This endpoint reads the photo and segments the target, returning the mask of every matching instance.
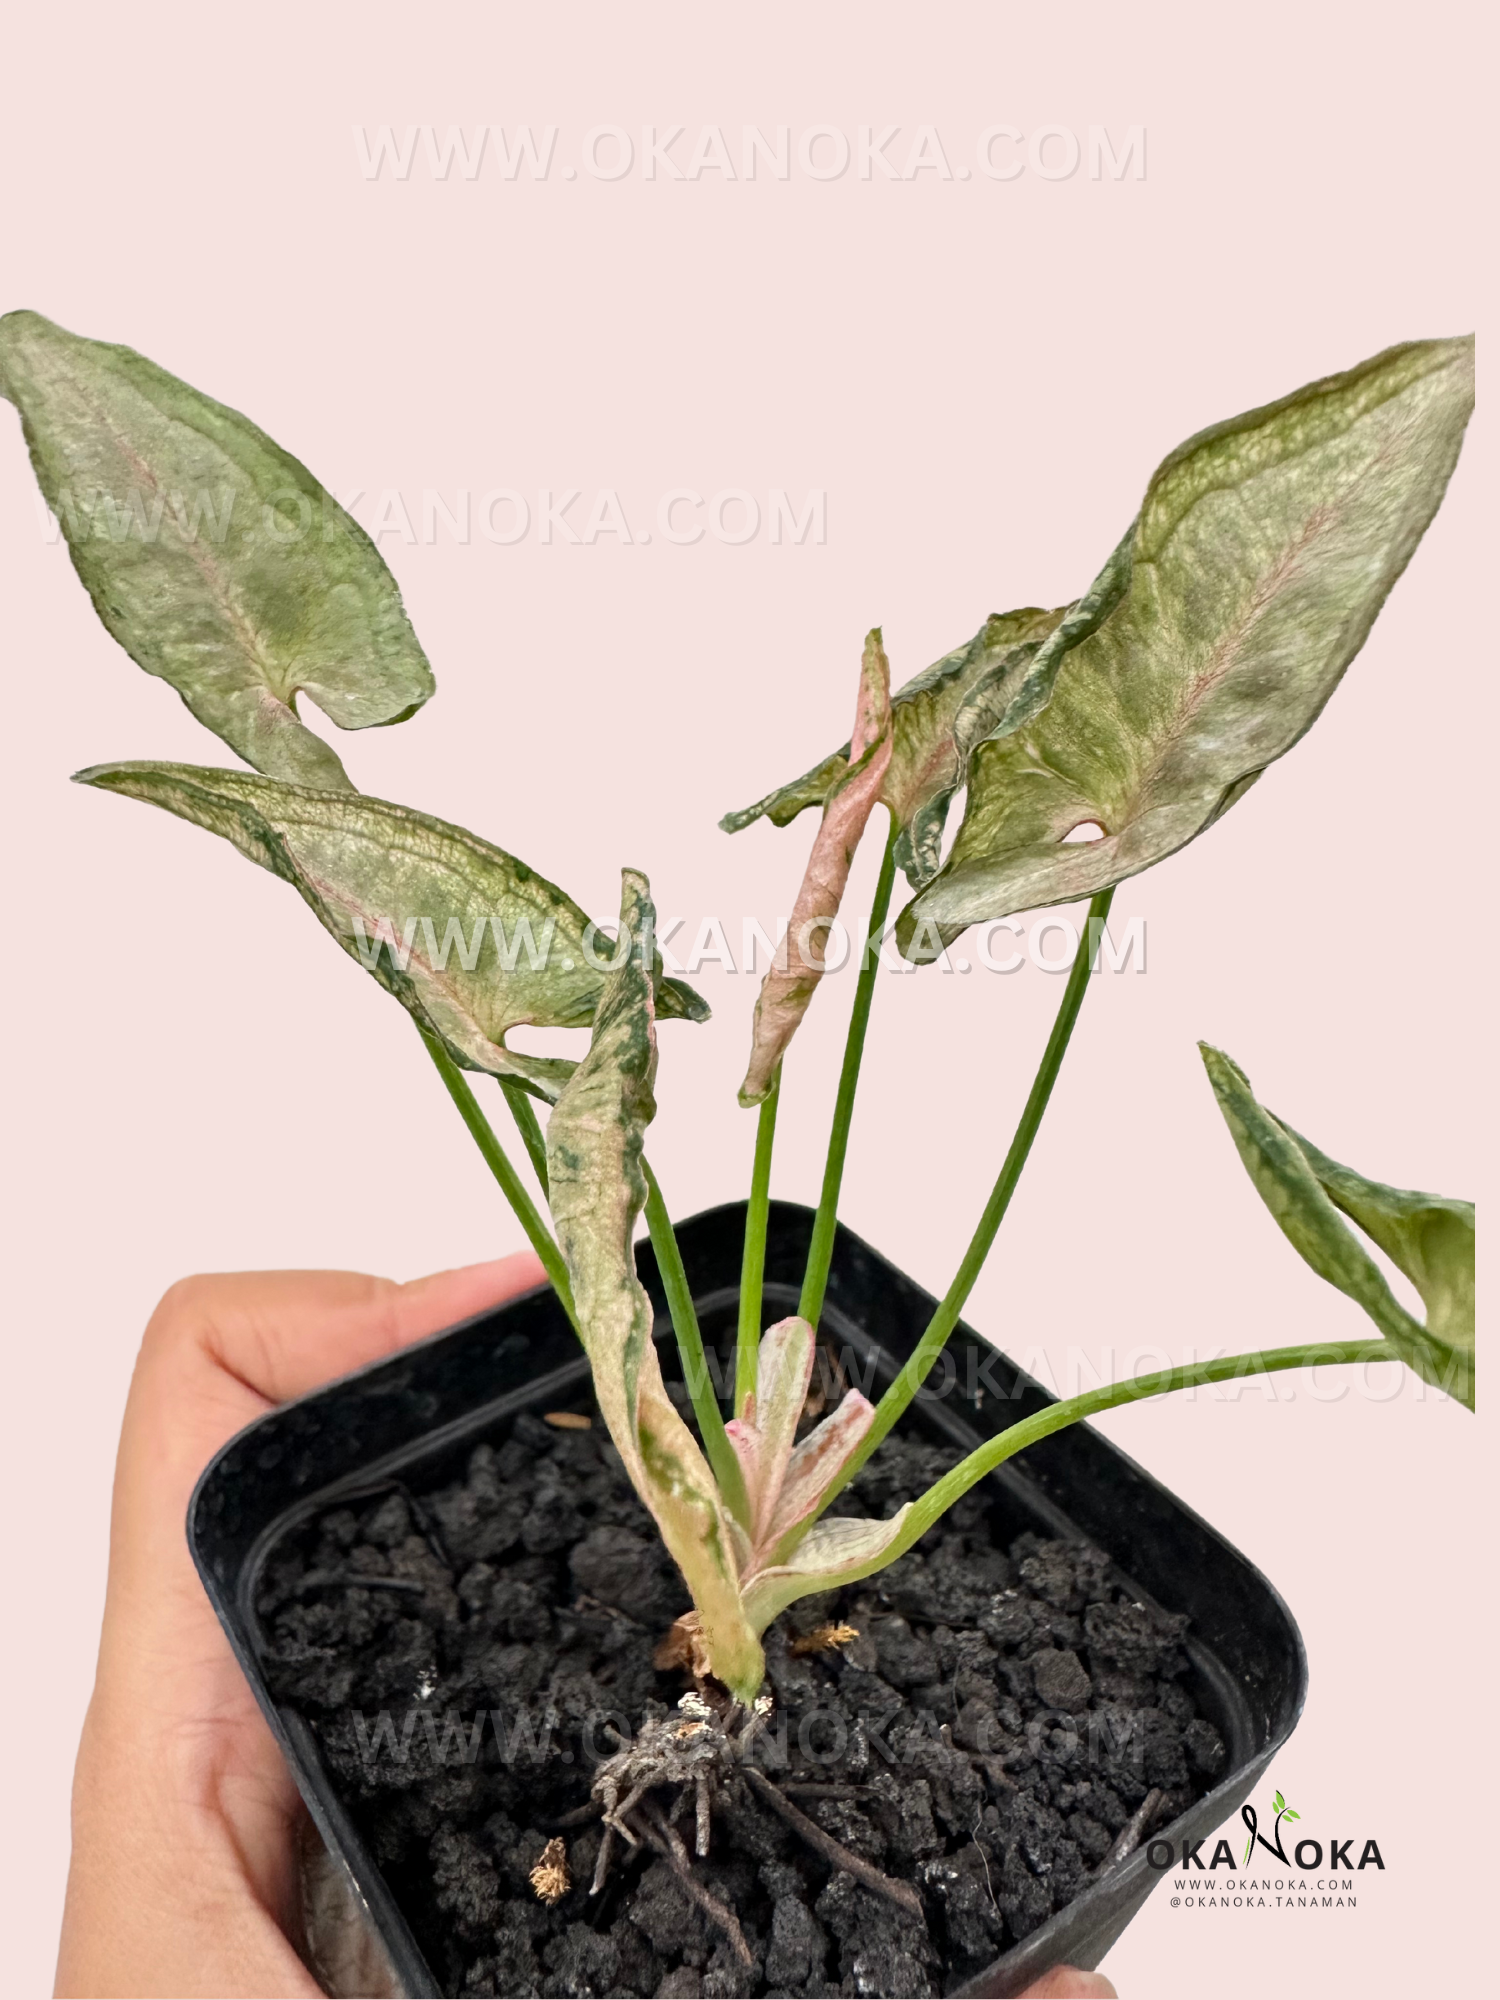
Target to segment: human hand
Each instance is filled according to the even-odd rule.
[[[403,1284],[347,1273],[251,1274],[190,1279],[169,1291],[147,1327],[127,1404],[116,1470],[107,1597],[95,1688],[81,1740],[73,1794],[73,1845],[56,1985],[58,1996],[320,1996],[321,1990],[290,1941],[301,1930],[298,1875],[302,1808],[290,1775],[196,1575],[183,1528],[196,1479],[221,1445],[267,1409],[542,1282],[541,1266],[529,1252]],[[1099,1975],[1059,1966],[1026,1991],[1035,2000],[1110,2000],[1115,1988]]]
[[[1116,1990],[1111,1982],[1101,1974],[1064,1965],[1055,1967],[1026,1989],[1020,2000],[1117,2000]]]
[[[73,1792],[73,1845],[55,1990],[59,1996],[318,1996],[321,1991],[289,1940],[300,1932],[297,1852],[303,1812],[287,1767],[197,1578],[183,1526],[195,1481],[220,1446],[264,1410],[540,1283],[541,1264],[528,1252],[407,1283],[337,1272],[230,1275],[189,1279],[167,1292],[146,1330],[127,1403],[116,1469],[107,1593],[95,1687],[83,1730]]]

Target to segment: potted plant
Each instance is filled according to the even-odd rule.
[[[996,1553],[983,1510],[1015,1455],[1119,1404],[1253,1372],[1393,1358],[1473,1408],[1473,1206],[1383,1185],[1339,1164],[1262,1106],[1232,1059],[1205,1046],[1206,1072],[1252,1182],[1295,1249],[1374,1321],[1366,1343],[1307,1342],[1155,1372],[1055,1403],[1016,1377],[963,1449],[903,1447],[895,1431],[950,1342],[1023,1169],[1088,989],[1115,886],[1207,831],[1316,720],[1441,501],[1472,405],[1472,342],[1411,342],[1191,438],[1158,466],[1130,529],[1074,604],[1004,613],[893,694],[880,631],[865,639],[849,742],[723,826],[818,814],[804,881],[757,1004],[741,1101],[759,1121],[732,1300],[705,1288],[705,1226],[676,1230],[646,1155],[660,1019],[706,1020],[700,997],[664,970],[647,876],[626,867],[613,937],[528,864],[462,828],[356,791],[334,751],[297,713],[301,694],[344,729],[401,722],[434,691],[430,670],[378,551],[308,471],[251,424],[137,355],[16,312],[0,320],[0,389],[18,408],[37,477],[104,625],[251,768],[132,762],[89,768],[79,781],[155,804],[217,834],[294,887],[335,940],[403,1005],[551,1280],[500,1341],[438,1348],[493,1357],[486,1421],[501,1428],[424,1495],[381,1449],[332,1440],[316,1397],[268,1456],[296,1454],[299,1501],[267,1544],[251,1456],[232,1447],[204,1490],[241,1566],[230,1589],[194,1531],[211,1588],[330,1835],[342,1842],[401,1959],[403,1922],[369,1865],[381,1839],[331,1780],[352,1683],[322,1702],[322,1729],[294,1743],[274,1684],[315,1600],[375,1657],[402,1643],[391,1601],[421,1598],[456,1658],[550,1573],[634,1697],[601,1747],[589,1716],[590,1767],[547,1764],[534,1827],[426,1827],[428,1910],[512,1940],[522,1973],[480,1955],[444,1969],[448,1984],[552,1977],[548,1991],[626,1990],[669,1967],[659,1991],[813,1991],[1018,1990],[1027,1939],[1082,1897],[1115,1914],[1146,1891],[1143,1844],[1209,1798],[1228,1752],[1192,1697],[1167,1561],[1153,1607],[1093,1548],[1042,1537]],[[969,926],[1089,897],[1087,924],[1029,1098],[967,1251],[945,1295],[857,1385],[825,1326],[838,1258],[856,1259],[836,1213],[880,948],[930,964]],[[816,1213],[800,1219],[769,1200],[782,1061],[822,978],[853,855],[878,805],[889,816]],[[1177,1733],[1161,1784],[1097,1785],[1078,1762],[1078,1720],[1152,1679],[1149,1712]],[[893,1688],[904,1719],[947,1686],[915,1837],[900,1768],[875,1770],[869,1745]],[[452,1442],[443,1360],[385,1363],[378,1393],[411,1435]],[[836,1756],[767,1763],[779,1716],[809,1687],[840,1688],[846,1740]],[[942,1523],[973,1573],[958,1612],[902,1583]],[[1037,1856],[1038,1793],[1015,1778],[1053,1758],[1079,1829]],[[665,1881],[698,1944],[671,1957],[640,1912]],[[577,1061],[519,1053],[506,1042],[521,1024],[586,1031]],[[496,1078],[540,1200],[491,1126],[468,1078]],[[1420,1322],[1399,1304],[1356,1228],[1410,1278],[1427,1308]],[[858,1969],[860,1926],[893,1925],[880,1967]],[[600,1914],[649,1940],[633,1975]],[[765,1324],[768,1292],[788,1303],[788,1255],[801,1265],[794,1309]],[[666,1308],[676,1353],[663,1353],[647,1278]],[[495,1559],[520,1546],[541,1570],[500,1574]],[[506,1892],[529,1854],[530,1916]],[[594,1527],[577,1511],[567,1480],[589,1486]],[[964,816],[945,855],[948,809],[963,790]],[[407,1987],[439,1977],[408,1952]],[[889,924],[898,869],[913,893]],[[916,1297],[882,1266],[884,1296]]]

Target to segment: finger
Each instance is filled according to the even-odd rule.
[[[111,1559],[98,1671],[74,1790],[74,1875],[80,1897],[90,1884],[116,1885],[126,1918],[145,1912],[155,1951],[205,1900],[203,1884],[229,1882],[228,1909],[250,1911],[259,1921],[285,1904],[295,1795],[282,1759],[196,1575],[183,1530],[192,1485],[219,1447],[266,1408],[516,1295],[542,1281],[540,1263],[528,1253],[402,1285],[348,1273],[240,1275],[187,1281],[163,1299],[143,1342],[122,1432],[111,1527]],[[59,1991],[146,1991],[80,1977],[64,1967]],[[286,1972],[244,1991],[304,1991]],[[115,1924],[110,1949],[126,1964],[129,1923]]]
[[[454,1323],[495,1306],[545,1282],[540,1261],[529,1251],[403,1283],[348,1272],[290,1272],[230,1274],[187,1280],[167,1294],[148,1329],[142,1360],[164,1349],[168,1359],[194,1347],[268,1404],[288,1400]]]
[[[1053,1968],[1025,1990],[1020,2000],[1118,2000],[1115,1988],[1110,1980],[1099,1973],[1062,1965]]]
[[[267,1409],[531,1288],[543,1278],[539,1262],[528,1252],[399,1285],[359,1274],[335,1272],[238,1274],[190,1279],[167,1293],[146,1332],[130,1393],[118,1457],[111,1537],[110,1593],[131,1592],[176,1593],[176,1609],[201,1597],[185,1548],[183,1524],[190,1493],[217,1449]]]

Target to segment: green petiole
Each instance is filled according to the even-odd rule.
[[[1049,1101],[1094,967],[1113,892],[1112,887],[1095,896],[1090,903],[1084,937],[1076,954],[1054,1024],[1015,1133],[989,1199],[959,1269],[912,1354],[877,1406],[875,1418],[859,1450],[823,1499],[824,1508],[869,1458],[910,1404],[948,1340],[979,1275],[1013,1195]]]
[[[529,1092],[515,1078],[501,1077],[500,1085],[525,1147],[544,1199],[550,1199],[545,1139]]]
[[[458,1110],[538,1255],[576,1332],[578,1325],[569,1279],[561,1251],[489,1124],[464,1075],[440,1041],[418,1022],[418,1031]]]
[[[751,1188],[746,1218],[739,1302],[734,1399],[735,1414],[743,1416],[749,1396],[756,1390],[769,1201],[769,1183],[780,1086],[780,1068],[759,1108]]]
[[[895,873],[895,848],[900,830],[893,814],[863,946],[827,1152],[824,1176],[797,1313],[816,1329],[823,1307],[837,1224],[837,1212],[855,1098],[879,961],[879,947],[883,938]]]
[[[648,1189],[645,1216],[674,1327],[688,1392],[695,1412],[706,1457],[727,1506],[743,1527],[750,1527],[750,1507],[741,1465],[726,1431],[705,1352],[690,1289],[676,1237],[655,1175],[643,1158],[642,1165]]]
[[[1311,1343],[1188,1364],[1110,1384],[1054,1404],[1022,1420],[979,1447],[913,1504],[907,1525],[889,1551],[860,1575],[868,1575],[904,1554],[952,1506],[998,1466],[1036,1442],[1089,1417],[1126,1404],[1211,1383],[1305,1367],[1401,1359],[1388,1340],[1349,1343]]]

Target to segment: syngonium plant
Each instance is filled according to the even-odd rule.
[[[820,814],[804,880],[756,1009],[742,1103],[759,1107],[730,1411],[714,1389],[667,1209],[643,1151],[654,1105],[658,1018],[707,1019],[700,997],[664,972],[647,877],[625,868],[616,939],[605,938],[571,898],[504,849],[429,815],[359,794],[330,746],[298,716],[299,693],[344,730],[404,721],[434,691],[431,673],[379,551],[311,473],[249,422],[126,348],[92,342],[22,311],[0,319],[0,390],[18,409],[37,479],[109,632],[252,769],[141,762],[94,766],[79,781],[154,803],[215,833],[294,886],[332,936],[404,1005],[535,1248],[588,1355],[601,1416],[692,1597],[679,1637],[697,1674],[748,1706],[760,1695],[765,1629],[795,1599],[867,1576],[895,1560],[977,1481],[1036,1439],[1113,1405],[1255,1371],[1392,1357],[1474,1407],[1474,1207],[1385,1186],[1336,1163],[1261,1106],[1229,1057],[1202,1049],[1214,1093],[1256,1189],[1303,1259],[1367,1311],[1378,1334],[1358,1343],[1308,1343],[1165,1370],[1055,1403],[1000,1433],[888,1520],[827,1510],[909,1405],[955,1325],[1012,1196],[1086,992],[1114,887],[1204,833],[1316,721],[1441,502],[1472,406],[1472,341],[1414,341],[1196,435],[1163,460],[1128,531],[1074,604],[1000,614],[893,695],[880,631],[865,640],[850,742],[723,826]],[[929,963],[967,926],[1089,896],[1088,926],[1018,1129],[963,1262],[909,1362],[874,1405],[856,1389],[811,1429],[805,1417],[865,1030],[897,866],[914,892],[893,926],[899,951]],[[771,1150],[784,1056],[816,989],[855,850],[878,804],[889,819],[798,1314],[761,1329]],[[658,1259],[697,1429],[667,1390],[633,1245],[643,1213]],[[481,1109],[465,1072],[498,1078],[551,1218],[551,1228]],[[506,1036],[521,1025],[588,1029],[578,1062],[513,1051]],[[1421,1322],[1400,1304],[1351,1223],[1411,1281],[1426,1307]],[[945,857],[945,822],[960,790],[965,813]]]

